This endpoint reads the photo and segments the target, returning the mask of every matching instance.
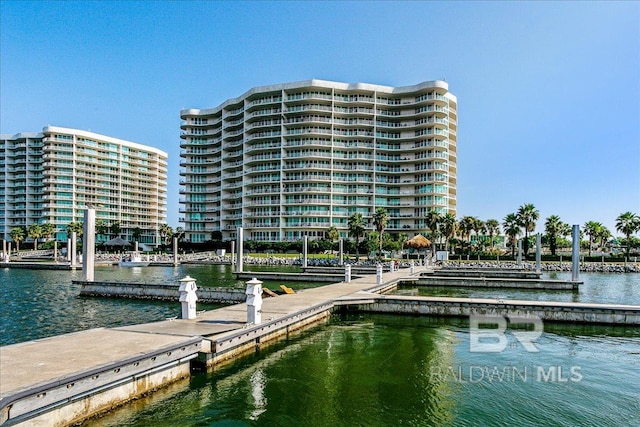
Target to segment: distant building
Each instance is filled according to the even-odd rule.
[[[307,234],[311,239],[322,238],[330,226],[336,226],[344,238],[348,232],[347,223],[350,215],[360,212],[368,226],[377,207],[386,208],[390,218],[386,232],[411,234],[426,230],[425,216],[429,211],[456,214],[457,136],[457,100],[444,81],[432,81],[405,87],[392,87],[361,83],[351,84],[314,80],[254,88],[211,109],[189,109],[181,111],[181,210],[186,240],[200,242],[212,239],[212,234],[227,239],[235,239],[237,227],[244,226],[245,239],[263,241],[297,240]]]
[[[26,228],[33,224],[51,223],[55,225],[57,240],[67,240],[66,226],[73,222],[82,222],[85,208],[89,203],[96,207],[96,221],[103,220],[108,227],[118,221],[120,228],[120,236],[132,242],[134,232],[138,227],[141,232],[140,243],[151,245],[159,244],[158,227],[166,222],[167,154],[155,148],[86,131],[50,126],[46,126],[41,133],[19,133],[15,135],[0,135],[0,237],[8,240],[12,228],[20,226]],[[98,235],[98,241],[106,241],[110,235]]]

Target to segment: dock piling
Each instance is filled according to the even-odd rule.
[[[247,296],[246,302],[247,306],[247,324],[261,324],[262,304],[262,282],[256,278],[253,278],[246,283],[247,287],[245,292]]]
[[[179,281],[180,283],[179,289],[180,293],[179,301],[181,302],[182,319],[196,319],[196,303],[198,299],[196,292],[197,289],[196,284],[196,280],[188,275]]]
[[[345,280],[343,280],[347,283],[350,283],[351,281],[351,265],[349,264],[348,263],[345,267]]]
[[[536,272],[537,274],[541,274],[541,234],[537,232],[536,237]]]
[[[94,281],[95,244],[95,230],[96,214],[95,209],[91,207],[87,207],[84,212],[83,246],[83,262],[82,269],[84,281],[90,282]]]
[[[575,224],[574,223],[572,233],[572,281],[579,281],[579,265],[580,257],[579,252],[580,244],[579,225]]]

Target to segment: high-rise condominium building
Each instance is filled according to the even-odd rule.
[[[206,241],[215,236],[225,239],[235,238],[237,228],[243,226],[245,239],[264,241],[298,240],[306,234],[311,238],[322,238],[329,226],[335,226],[344,238],[348,232],[348,219],[353,213],[360,212],[368,226],[377,207],[385,208],[390,218],[386,232],[414,234],[426,230],[425,216],[429,211],[456,214],[457,100],[444,81],[432,81],[405,87],[390,87],[363,83],[351,84],[314,80],[253,88],[213,109],[189,109],[181,111],[181,199],[185,238],[194,242]]]
[[[17,226],[27,228],[33,224],[53,223],[55,227],[57,240],[67,240],[66,226],[73,222],[82,222],[85,208],[90,204],[96,208],[96,220],[110,227],[117,222],[120,227],[120,236],[132,241],[136,238],[141,243],[151,245],[158,243],[158,227],[166,222],[167,154],[155,148],[86,131],[58,127],[46,126],[41,133],[22,133],[0,136],[0,237],[10,239],[10,231]],[[99,242],[109,239],[109,234],[96,236]]]

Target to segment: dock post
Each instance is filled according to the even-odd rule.
[[[82,268],[83,274],[83,280],[87,282],[94,282],[95,243],[95,230],[96,214],[95,209],[91,207],[87,207],[84,212],[83,246],[83,264]]]
[[[410,263],[410,273],[413,274],[415,273],[415,263],[416,262],[412,261]]]
[[[184,279],[179,280],[180,284],[179,289],[180,295],[179,300],[181,304],[182,319],[196,319],[196,303],[198,299],[196,292],[197,288],[195,279],[187,275]]]
[[[72,248],[71,243],[71,237],[68,237],[67,239],[66,254],[66,258],[68,262],[71,262],[71,252]]]
[[[383,284],[382,283],[383,270],[383,266],[380,264],[377,265],[376,274],[376,283],[379,285]]]
[[[343,243],[343,238],[339,239],[339,265],[343,265],[344,264],[344,260]]]
[[[178,241],[177,237],[174,236],[172,240],[173,254],[173,265],[176,266],[178,265]],[[137,252],[137,248],[136,246],[136,250]]]
[[[350,283],[351,281],[351,265],[349,264],[348,263],[345,267],[345,280],[343,280],[347,283]]]
[[[536,272],[537,274],[541,274],[541,234],[537,232],[536,237]]]
[[[306,269],[308,265],[308,237],[306,234],[303,239],[303,268],[305,268]]]
[[[579,281],[579,259],[580,255],[579,254],[580,244],[579,225],[575,224],[573,225],[572,234],[572,281]]]
[[[71,247],[70,260],[71,266],[72,268],[76,267],[76,245],[77,239],[76,232],[72,232],[71,235],[70,245]]]
[[[247,324],[261,324],[262,291],[262,282],[256,278],[253,278],[246,283],[247,287],[245,292],[247,296],[246,298],[247,310]]]
[[[237,231],[237,251],[236,272],[238,273],[242,273],[243,271],[243,257],[242,259],[243,253],[243,228],[238,226]]]
[[[389,269],[390,273],[393,273],[394,271],[394,262],[392,261],[390,261],[389,265]]]
[[[520,238],[518,241],[518,248],[517,261],[517,265],[520,269],[522,266],[522,241]]]

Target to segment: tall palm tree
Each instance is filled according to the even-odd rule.
[[[134,240],[135,241],[139,242],[142,235],[142,229],[139,227],[135,227],[132,232],[132,236]]]
[[[468,237],[468,251],[470,251],[470,241],[471,231],[475,228],[476,218],[469,216],[463,216],[459,222],[459,226],[458,228],[463,242],[466,240],[465,237]]]
[[[555,215],[551,215],[546,219],[545,224],[545,234],[548,236],[550,249],[552,255],[555,256],[557,247],[557,237],[566,235],[568,224],[562,222],[559,216]]]
[[[529,233],[535,231],[536,222],[539,217],[539,211],[534,208],[536,207],[532,204],[525,204],[519,207],[516,213],[517,223],[519,226],[523,228],[525,236],[524,245],[524,252],[525,258],[527,257],[529,248]]]
[[[114,221],[109,227],[109,229],[111,233],[114,237],[119,237],[121,230],[121,226],[119,221]]]
[[[47,240],[52,237],[51,236],[55,234],[56,230],[55,225],[51,223],[43,223],[42,225],[41,223],[42,236]]]
[[[331,226],[326,230],[325,234],[326,238],[331,244],[331,251],[333,251],[334,243],[336,241],[340,238],[340,235],[338,230],[335,226]]]
[[[497,219],[488,219],[485,223],[486,229],[490,239],[490,243],[492,250],[494,247],[494,236],[499,234],[500,232],[500,225]]]
[[[75,232],[77,238],[81,237],[83,234],[84,226],[83,222],[72,222],[67,225],[66,229],[68,234],[71,235],[72,232]]]
[[[476,236],[476,245],[478,249],[479,250],[482,245],[481,246],[480,237],[480,233],[485,233],[486,231],[486,227],[485,222],[476,217],[474,217],[473,229]]]
[[[379,253],[382,257],[382,245],[384,229],[385,229],[387,225],[389,220],[389,216],[386,210],[382,207],[378,207],[375,212],[372,219],[373,224],[375,228],[378,233],[379,247]]]
[[[448,241],[457,233],[458,224],[454,215],[448,212],[441,218],[441,231],[445,238],[445,251],[448,251]]]
[[[106,236],[108,235],[109,227],[106,222],[105,220],[99,219],[100,220],[96,220],[95,227],[96,234],[99,236],[103,235]]]
[[[168,244],[173,235],[173,229],[167,224],[161,224],[159,227],[158,232],[160,236],[161,240],[163,244],[164,245]]]
[[[434,244],[431,245],[432,249],[432,254],[435,255],[436,247],[436,243],[437,239],[441,236],[441,232],[440,228],[442,223],[443,218],[440,214],[435,211],[428,211],[425,217],[425,222],[427,227],[430,232],[429,236]]]
[[[626,256],[628,259],[630,252],[631,242],[630,238],[632,234],[640,230],[640,216],[629,211],[619,215],[616,219],[616,230],[625,234],[627,243],[626,252]]]
[[[588,255],[591,256],[592,244],[594,240],[597,240],[597,238],[601,232],[603,226],[601,223],[594,221],[587,221],[584,226],[584,233],[589,236],[589,242]]]
[[[19,246],[21,241],[24,240],[26,233],[24,228],[22,227],[13,227],[10,232],[10,236],[12,239],[16,244],[16,250],[19,254]]]
[[[359,252],[358,248],[359,244],[359,238],[364,235],[365,229],[365,224],[364,219],[361,213],[357,212],[348,217],[348,226],[349,234],[355,238],[356,252],[356,261],[360,260],[359,259]]]
[[[512,257],[515,257],[515,247],[517,244],[517,238],[521,231],[516,214],[511,213],[504,217],[502,225],[505,233],[509,238],[510,243],[512,248]]]
[[[185,229],[184,231],[183,227],[177,226],[173,235],[177,237],[178,242],[180,242],[182,238],[183,238],[185,234]]]
[[[29,227],[27,233],[28,237],[32,238],[34,241],[34,250],[37,251],[37,247],[38,239],[43,236],[42,235],[42,229],[40,225],[36,223],[29,225]]]
[[[597,239],[599,240],[600,246],[604,248],[606,246],[607,242],[612,236],[612,234],[610,230],[605,226],[603,226],[598,234]]]

